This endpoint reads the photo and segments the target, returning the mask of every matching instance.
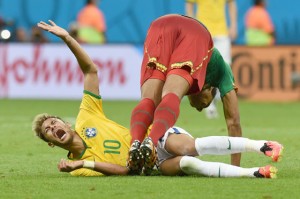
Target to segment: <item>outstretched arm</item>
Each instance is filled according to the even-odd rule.
[[[74,38],[72,38],[66,30],[56,25],[53,21],[49,20],[50,25],[42,21],[36,25],[46,31],[50,32],[55,35],[59,37],[65,42],[76,58],[82,71],[84,75],[84,89],[93,93],[97,95],[99,95],[99,80],[97,74],[97,68],[96,66],[88,55]]]
[[[105,175],[127,175],[129,171],[130,170],[126,167],[115,164],[108,163],[102,162],[95,162],[93,170],[101,173]],[[74,161],[70,161],[62,159],[59,163],[58,166],[59,171],[64,172],[69,172],[73,171],[77,169],[84,168],[84,161],[82,160]]]

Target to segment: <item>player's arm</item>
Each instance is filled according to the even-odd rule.
[[[38,23],[38,27],[39,27],[46,31],[50,32],[55,35],[59,37],[65,42],[76,58],[82,71],[84,75],[84,89],[93,93],[97,95],[99,95],[99,82],[97,74],[97,68],[96,66],[88,55],[74,38],[72,38],[66,30],[56,25],[53,21],[49,20],[50,25],[42,21]]]
[[[59,171],[64,172],[69,172],[73,171],[77,169],[84,168],[92,169],[93,170],[101,173],[105,175],[127,175],[129,171],[130,170],[126,167],[115,164],[108,163],[102,162],[82,161],[84,160],[72,161],[70,161],[62,159],[59,163],[58,166]]]
[[[238,99],[235,90],[231,90],[231,91],[225,94],[222,98],[224,114],[227,126],[228,134],[230,136],[237,137],[241,137],[242,135],[242,131],[240,123],[240,117],[238,105]],[[233,165],[240,166],[241,154],[235,154],[231,155],[231,164]]]
[[[230,21],[229,34],[231,39],[234,40],[236,39],[237,35],[237,17],[238,13],[237,12],[237,8],[236,1],[234,0],[228,0],[228,8]]]

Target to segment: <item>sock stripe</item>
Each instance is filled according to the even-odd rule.
[[[153,114],[151,114],[147,111],[143,110],[137,110],[132,113],[132,117],[136,116],[138,114],[143,114],[148,116],[148,117],[152,122],[153,118]]]
[[[131,128],[133,128],[138,125],[142,126],[143,127],[145,128],[143,129],[147,129],[148,128],[144,122],[137,122],[139,121],[135,122],[131,124]]]
[[[151,137],[154,144],[156,146],[158,141],[165,133],[167,129],[171,127],[175,124],[179,114],[180,104],[180,100],[178,96],[173,93],[169,93],[164,96],[154,112],[154,120],[153,124],[149,137]]]
[[[134,109],[131,114],[130,127],[130,132],[132,137],[131,142],[131,143],[135,140],[143,141],[144,138],[147,132],[148,128],[151,124],[153,120],[154,115],[155,107],[154,101],[148,98],[143,98],[139,103]]]
[[[173,110],[168,107],[161,107],[156,110],[157,112],[160,111],[168,111],[173,117],[176,122],[177,116],[177,115]]]
[[[158,120],[154,120],[153,125],[155,123],[159,123],[163,124],[163,125],[165,128],[164,133],[168,128],[169,130],[169,125],[167,121],[164,119],[156,119]]]

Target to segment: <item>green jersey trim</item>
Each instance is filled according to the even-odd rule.
[[[84,147],[84,149],[81,153],[78,158],[70,158],[71,154],[71,152],[69,152],[67,156],[69,158],[67,159],[74,160],[80,160],[84,154],[86,152],[87,148],[91,148],[87,146],[88,145],[84,142],[83,138],[82,140]]]
[[[99,95],[97,95],[89,91],[85,90],[82,92],[96,98],[97,99],[101,99],[101,96]]]

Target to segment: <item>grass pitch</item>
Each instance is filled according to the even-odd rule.
[[[240,101],[241,120],[244,137],[255,139],[277,140],[285,146],[284,156],[281,162],[273,164],[279,169],[278,178],[273,180],[267,179],[227,178],[213,178],[189,176],[184,177],[146,176],[128,176],[122,177],[118,176],[106,177],[72,177],[68,174],[58,172],[56,166],[61,158],[66,158],[67,152],[57,147],[51,148],[34,136],[31,130],[31,121],[36,114],[44,112],[57,115],[73,123],[77,114],[80,101],[23,100],[5,100],[1,99],[0,104],[0,198],[20,198],[24,199],[39,198],[61,198],[65,199],[90,198],[157,198],[161,199],[194,198],[214,198],[260,198],[264,199],[283,198],[300,198],[299,186],[300,182],[300,152],[299,148],[300,132],[300,122],[299,117],[300,103],[253,103]],[[203,113],[199,113],[189,107],[188,102],[184,100],[181,106],[181,113],[177,125],[186,129],[196,137],[212,135],[227,135],[225,122],[222,116],[216,120],[207,120]],[[104,101],[104,111],[109,118],[127,127],[129,126],[129,120],[131,111],[137,102],[133,101]],[[253,153],[247,153],[242,156],[242,167],[262,166],[271,163],[269,158]],[[218,161],[229,163],[229,156],[205,156],[200,158],[209,161]],[[221,101],[218,105],[219,112],[222,112]]]

